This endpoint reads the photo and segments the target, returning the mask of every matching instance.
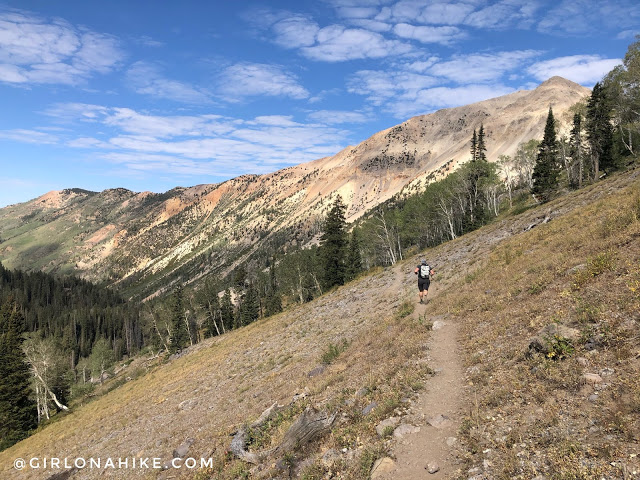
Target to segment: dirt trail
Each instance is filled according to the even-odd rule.
[[[413,403],[409,413],[402,422],[419,427],[419,432],[404,435],[396,440],[392,451],[397,461],[392,471],[377,477],[381,479],[410,480],[425,478],[441,479],[452,478],[456,470],[453,453],[457,442],[457,434],[464,411],[464,375],[458,343],[458,323],[445,316],[429,316],[429,304],[418,304],[413,315],[426,317],[426,323],[434,323],[428,344],[427,361],[436,373],[427,383],[424,390]],[[430,299],[437,297],[438,284],[432,284],[429,294]],[[433,473],[428,472],[430,467],[434,469],[438,470]],[[417,294],[411,299],[417,302]]]

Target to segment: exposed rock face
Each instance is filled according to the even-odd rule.
[[[513,155],[520,142],[542,137],[546,117],[550,104],[563,129],[568,130],[570,123],[568,108],[586,96],[590,90],[559,77],[553,77],[532,91],[523,91],[473,104],[412,118],[401,124],[378,133],[354,147],[348,147],[335,155],[285,169],[266,175],[244,175],[222,183],[174,189],[162,194],[136,193],[123,189],[112,189],[98,193],[77,189],[50,192],[32,201],[0,209],[0,260],[9,268],[39,269],[51,272],[76,273],[88,279],[120,284],[132,294],[143,297],[158,293],[179,276],[195,281],[210,272],[225,273],[236,263],[269,242],[310,241],[317,232],[333,199],[339,194],[346,203],[348,220],[356,219],[369,209],[399,193],[419,190],[431,179],[443,177],[469,156],[469,143],[473,130],[485,126],[488,159],[495,160],[502,154]],[[285,231],[303,232],[296,239]]]

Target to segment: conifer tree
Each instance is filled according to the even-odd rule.
[[[344,284],[345,278],[345,263],[347,239],[345,213],[346,209],[341,197],[338,195],[331,208],[326,219],[323,232],[320,241],[324,270],[324,284],[325,288],[330,288],[336,285],[340,285]]]
[[[569,154],[571,158],[571,166],[569,180],[570,187],[581,188],[584,177],[584,144],[582,134],[582,117],[580,113],[576,112],[573,119],[573,126],[570,134],[569,145]]]
[[[181,285],[179,285],[172,296],[171,315],[171,334],[169,347],[171,353],[175,353],[185,347],[190,341],[190,335],[187,329],[187,324],[185,320],[184,293]]]
[[[474,129],[471,142],[471,147],[470,151],[471,157],[471,161],[476,161],[477,159],[477,134],[476,129]]]
[[[275,260],[270,264],[269,275],[269,283],[267,289],[267,293],[265,301],[265,316],[270,316],[282,311],[282,300],[279,291],[277,280],[275,265]]]
[[[605,91],[599,81],[594,87],[587,105],[586,122],[586,127],[587,137],[590,149],[592,178],[595,182],[599,179],[601,170],[607,170],[614,166],[613,157],[613,129],[611,123],[611,111],[608,105]]]
[[[533,183],[532,192],[541,202],[545,202],[549,200],[553,191],[557,188],[558,182],[558,146],[555,128],[555,122],[551,106],[550,107],[545,127],[543,139],[539,147],[537,158],[532,177]]]
[[[253,283],[249,283],[244,296],[240,309],[238,313],[240,321],[240,325],[244,326],[254,322],[259,318],[260,312],[260,301],[258,293]]]
[[[479,161],[487,161],[486,153],[485,134],[483,125],[482,123],[478,132],[477,140],[476,159]]]
[[[8,301],[0,307],[0,451],[5,449],[27,436],[32,429],[37,426],[37,411],[36,406],[31,398],[30,375],[25,356],[21,347],[22,341],[23,321],[19,311],[13,302]]]
[[[225,329],[231,329],[233,325],[234,321],[234,309],[232,301],[230,289],[227,287],[221,300],[220,310],[221,314],[221,321]]]

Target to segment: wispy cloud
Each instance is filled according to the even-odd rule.
[[[328,120],[329,113],[315,115],[311,123],[296,122],[291,116],[277,115],[258,116],[248,120],[214,115],[170,116],[150,115],[126,108],[101,107],[93,105],[71,104],[67,106],[60,104],[49,110],[50,114],[69,120],[76,114],[76,121],[85,121],[89,113],[91,120],[104,126],[104,138],[85,136],[67,140],[66,146],[92,151],[92,155],[119,164],[119,168],[141,171],[151,170],[168,173],[214,174],[265,173],[276,168],[311,160],[336,153],[343,147],[350,132],[332,126],[341,122]],[[350,121],[358,121],[357,116],[353,113]],[[23,136],[26,142],[29,137]]]
[[[338,24],[334,24],[323,27],[308,17],[296,14],[285,13],[266,15],[275,22],[267,27],[273,35],[273,42],[287,49],[296,49],[306,58],[317,61],[340,62],[357,59],[376,58],[382,58],[394,54],[403,54],[412,50],[411,46],[398,40],[385,38],[380,32],[389,31],[391,26],[366,18],[370,14],[375,13],[375,9],[355,7],[344,7],[341,12],[348,15],[350,20],[355,20],[352,15],[357,15],[361,28],[353,28]]]
[[[456,27],[450,26],[416,26],[405,23],[396,24],[393,30],[395,34],[401,37],[416,40],[422,43],[437,43],[445,45],[449,44],[466,36],[466,33]]]
[[[391,55],[401,55],[412,51],[411,45],[395,40],[391,40],[378,33],[363,29],[348,28],[338,25],[331,25],[318,31],[316,38],[316,43],[312,46],[300,48],[301,53],[309,59],[332,62],[337,62],[358,59],[387,57]]]
[[[581,35],[590,33],[603,27],[620,30],[636,28],[640,22],[640,4],[635,0],[618,0],[614,2],[603,2],[595,0],[563,0],[550,9],[538,24],[538,29],[546,33],[557,34]]]
[[[576,55],[572,56],[561,57],[536,63],[528,68],[528,72],[537,79],[542,81],[554,76],[558,75],[578,83],[586,85],[592,85],[601,80],[605,74],[621,63],[621,59],[611,59],[603,58],[598,55]]]
[[[0,12],[0,81],[12,84],[57,84],[76,85],[82,83],[95,74],[107,73],[118,66],[124,58],[119,42],[112,36],[78,28],[60,19],[47,21],[25,12],[14,10]]]
[[[396,69],[387,71],[375,70],[367,70],[359,71],[349,79],[348,88],[349,92],[367,96],[367,100],[377,106],[392,103],[399,97],[406,99],[416,98],[418,92],[426,88],[434,87],[437,83],[437,79],[428,75],[424,75]]]
[[[371,120],[371,115],[367,115],[358,112],[338,110],[321,110],[313,112],[308,115],[308,118],[313,121],[329,125],[335,124],[356,123],[364,123]]]
[[[133,64],[127,71],[126,76],[128,84],[138,93],[152,96],[158,98],[167,99],[179,102],[199,104],[211,102],[211,97],[205,90],[181,81],[169,79],[164,77],[159,66],[146,62],[139,61]]]
[[[506,73],[518,69],[527,61],[541,54],[541,51],[531,50],[514,51],[479,54],[463,55],[454,56],[451,60],[436,63],[428,70],[431,74],[442,77],[458,83],[465,84],[493,81],[499,79]]]
[[[218,81],[218,92],[226,96],[228,100],[237,100],[245,97],[263,95],[281,97],[288,97],[296,99],[305,99],[310,96],[309,92],[298,83],[296,76],[277,65],[244,62],[227,67],[221,74]]]
[[[10,130],[0,130],[0,139],[2,139],[24,143],[37,144],[57,144],[59,140],[57,136],[48,133],[27,129],[12,129]]]

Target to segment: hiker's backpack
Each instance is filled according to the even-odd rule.
[[[429,278],[430,270],[431,270],[429,265],[421,265],[420,268],[419,273],[419,277],[423,279]]]

